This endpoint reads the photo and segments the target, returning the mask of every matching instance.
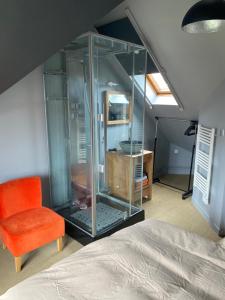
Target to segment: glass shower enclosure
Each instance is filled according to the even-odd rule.
[[[144,219],[144,213],[142,207],[143,150],[144,140],[145,83],[146,63],[146,49],[140,46],[92,33],[88,33],[73,41],[63,49],[50,58],[44,65],[44,76],[50,173],[51,207],[64,217],[69,231],[78,232],[93,239],[97,238]]]

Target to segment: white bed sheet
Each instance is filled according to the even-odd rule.
[[[172,225],[154,220],[147,220],[116,233],[110,237],[98,241],[87,246],[46,270],[25,280],[7,291],[0,299],[5,300],[75,300],[98,300],[102,299],[115,300],[180,299],[225,299],[225,242],[216,243],[202,238],[195,234],[184,231]]]

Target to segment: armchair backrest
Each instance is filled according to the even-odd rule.
[[[42,200],[41,181],[40,177],[31,177],[13,180],[0,184],[0,219],[4,219],[20,212],[34,208],[38,208],[42,206]]]

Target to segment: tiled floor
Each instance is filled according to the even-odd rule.
[[[159,185],[154,185],[153,190],[153,198],[151,201],[144,203],[146,218],[154,218],[174,224],[180,227],[197,233],[205,237],[216,241],[219,239],[217,235],[210,227],[207,223],[193,206],[190,199],[184,200],[186,201],[181,200],[181,192]],[[77,242],[67,237],[65,241],[66,243],[64,249],[61,253],[57,253],[56,243],[53,243],[35,251],[23,258],[24,263],[22,271],[19,273],[15,273],[14,268],[14,260],[7,250],[0,249],[0,294],[4,293],[9,288],[26,278],[38,272],[43,269],[47,268],[56,262],[76,251],[83,247]]]

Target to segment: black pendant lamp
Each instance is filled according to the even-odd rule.
[[[205,33],[216,32],[220,30],[223,25],[225,29],[225,0],[202,0],[193,5],[186,14],[183,20],[182,24],[182,28],[185,32],[192,33]]]

